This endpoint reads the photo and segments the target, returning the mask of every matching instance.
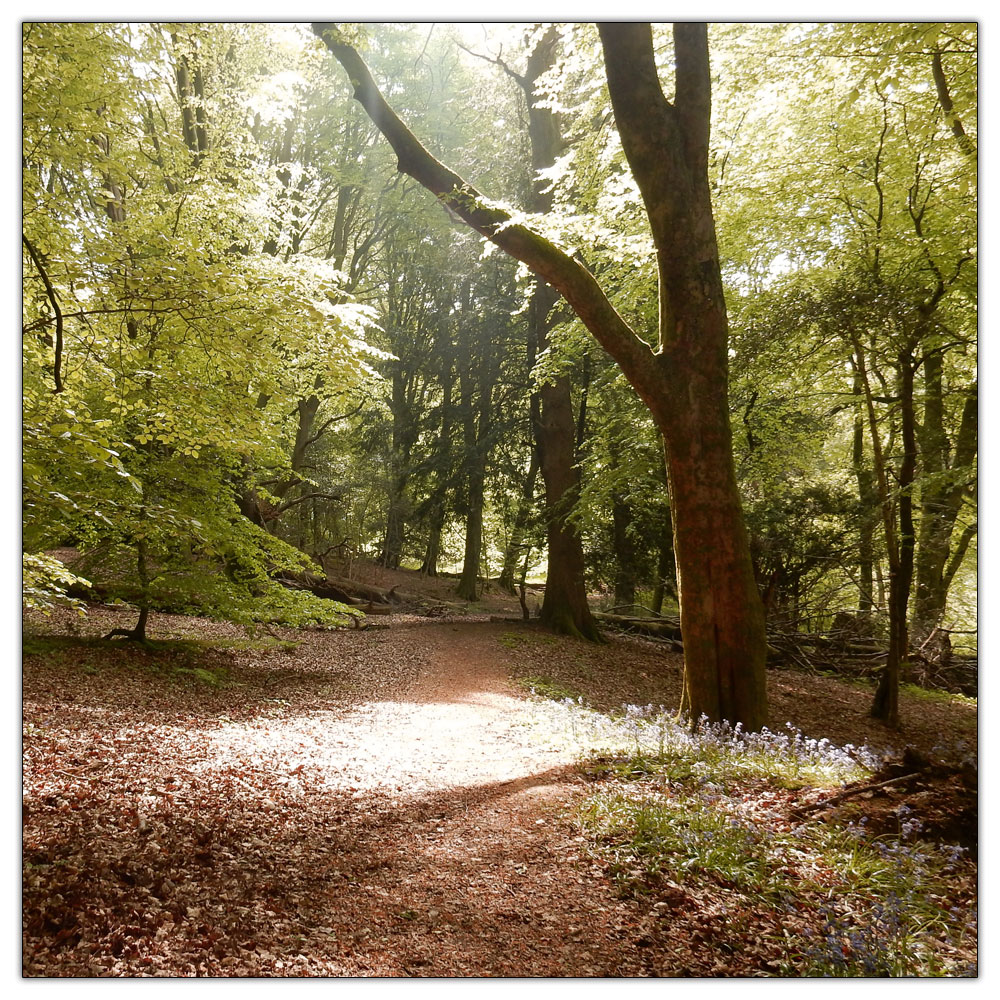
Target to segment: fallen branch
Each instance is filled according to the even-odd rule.
[[[804,815],[810,812],[822,809],[863,793],[902,783],[915,777],[921,772],[914,771],[882,781],[862,785],[851,788],[827,799],[797,807],[792,810],[790,815],[795,816]]]

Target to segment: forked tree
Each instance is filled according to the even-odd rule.
[[[652,27],[647,23],[607,23],[599,25],[611,102],[623,148],[644,202],[658,261],[659,297],[658,336],[649,344],[623,319],[587,268],[479,193],[473,186],[430,154],[386,103],[362,58],[334,24],[316,23],[313,28],[348,73],[355,95],[397,154],[398,168],[416,179],[456,215],[559,291],[620,368],[649,409],[664,439],[673,514],[685,666],[684,708],[695,718],[725,719],[757,730],[767,717],[764,614],[755,582],[734,469],[728,401],[728,326],[708,177],[711,90],[706,24],[680,23],[673,26],[675,96],[671,102],[663,92],[655,64]]]

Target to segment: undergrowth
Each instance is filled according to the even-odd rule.
[[[536,720],[556,726],[582,757],[581,768],[602,787],[577,809],[574,819],[624,895],[635,897],[653,896],[665,883],[737,894],[749,909],[767,908],[785,930],[775,946],[783,976],[975,976],[976,913],[949,902],[960,896],[956,884],[971,885],[973,869],[960,847],[936,845],[920,840],[920,824],[904,803],[897,811],[898,831],[894,836],[870,836],[864,825],[796,819],[791,811],[798,788],[832,788],[870,778],[881,762],[869,749],[809,739],[797,731],[746,733],[739,727],[682,721],[661,708],[629,706],[616,718],[591,710],[578,698],[536,702]],[[545,685],[535,685],[536,694],[546,695]]]

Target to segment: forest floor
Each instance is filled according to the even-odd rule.
[[[62,612],[25,619],[23,684],[24,976],[678,977],[779,975],[807,916],[733,890],[726,879],[695,871],[652,881],[645,892],[623,892],[613,866],[578,821],[579,804],[615,779],[580,762],[580,745],[555,722],[570,710],[529,690],[575,698],[601,712],[647,704],[677,706],[681,659],[651,642],[618,636],[602,646],[551,636],[529,623],[490,620],[490,612],[514,612],[517,603],[475,607],[472,614],[433,620],[394,616],[357,630],[268,629],[250,638],[242,628],[198,618],[153,614],[149,629],[158,649],[97,638],[131,622],[131,612],[95,606],[84,619]],[[809,736],[894,754],[908,745],[937,757],[944,743],[975,756],[977,711],[968,701],[902,696],[903,733],[891,734],[867,717],[871,691],[830,677],[775,670],[769,680],[773,731],[790,724]],[[904,800],[927,824],[955,834],[946,796],[887,788],[844,802],[876,826],[894,821]],[[750,783],[742,790],[764,821],[787,825],[792,810],[825,794],[816,788],[776,789]],[[967,860],[951,879],[956,909],[975,906],[976,866]],[[975,962],[975,930],[958,949]]]

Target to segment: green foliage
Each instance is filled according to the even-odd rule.
[[[25,24],[24,163],[25,296],[24,301],[24,533],[26,546],[36,550],[69,542],[86,551],[90,565],[111,574],[112,591],[144,606],[181,607],[238,618],[327,623],[347,621],[346,609],[284,594],[267,578],[276,569],[300,564],[302,557],[241,518],[235,503],[251,468],[284,466],[284,412],[320,380],[340,395],[369,381],[372,373],[363,334],[372,312],[348,300],[340,273],[322,259],[288,252],[281,261],[264,246],[272,226],[267,155],[243,101],[284,69],[264,26]],[[295,93],[269,88],[271,114],[280,93],[288,106]],[[201,87],[178,108],[175,88]]]
[[[468,447],[460,446],[466,416],[478,412],[487,459],[483,560],[493,568],[512,544],[544,557],[539,497],[522,498],[531,434],[526,401],[542,379],[567,373],[580,414],[585,367],[590,381],[578,457],[583,487],[573,516],[586,542],[590,582],[628,589],[621,562],[644,592],[657,581],[659,549],[670,536],[659,440],[641,405],[576,321],[560,315],[548,350],[533,358],[523,338],[532,280],[455,227],[433,198],[397,176],[393,158],[314,35],[299,25],[29,22],[23,24],[24,546],[28,553],[76,543],[123,598],[249,618],[275,600],[273,614],[319,620],[303,599],[274,593],[265,578],[294,559],[241,525],[239,509],[300,550],[354,557],[384,555],[390,533],[400,540],[399,559],[419,565],[436,537],[442,566],[459,554],[470,504]],[[962,495],[953,535],[975,526],[975,462],[953,464],[955,432],[975,383],[977,277],[977,28],[969,23],[712,24],[713,121],[710,169],[730,317],[730,404],[739,477],[761,591],[791,618],[816,606],[856,604],[858,539],[874,513],[860,502],[850,451],[856,409],[848,332],[860,333],[876,388],[876,417],[890,457],[900,432],[893,385],[899,350],[915,341],[917,409],[941,406],[944,443],[923,433],[914,496],[921,521],[957,489]],[[523,94],[501,65],[518,72],[544,25],[344,25],[405,119],[446,160],[512,205],[527,203],[530,174]],[[630,324],[653,338],[657,323],[656,267],[645,212],[612,123],[598,36],[591,24],[562,24],[559,59],[536,88],[569,142],[542,176],[554,206],[541,217],[513,214],[586,261]],[[975,615],[974,541],[953,576],[948,619],[971,628]],[[656,25],[653,38],[667,99],[672,89],[670,27]],[[922,377],[933,357],[941,358],[940,392]],[[952,105],[942,105],[941,74]]]
[[[81,614],[86,613],[82,602],[67,595],[66,591],[72,586],[90,587],[89,581],[71,572],[57,559],[41,553],[29,554],[25,552],[22,556],[22,601],[25,608],[40,610],[47,615],[56,606],[68,606],[77,608]]]

